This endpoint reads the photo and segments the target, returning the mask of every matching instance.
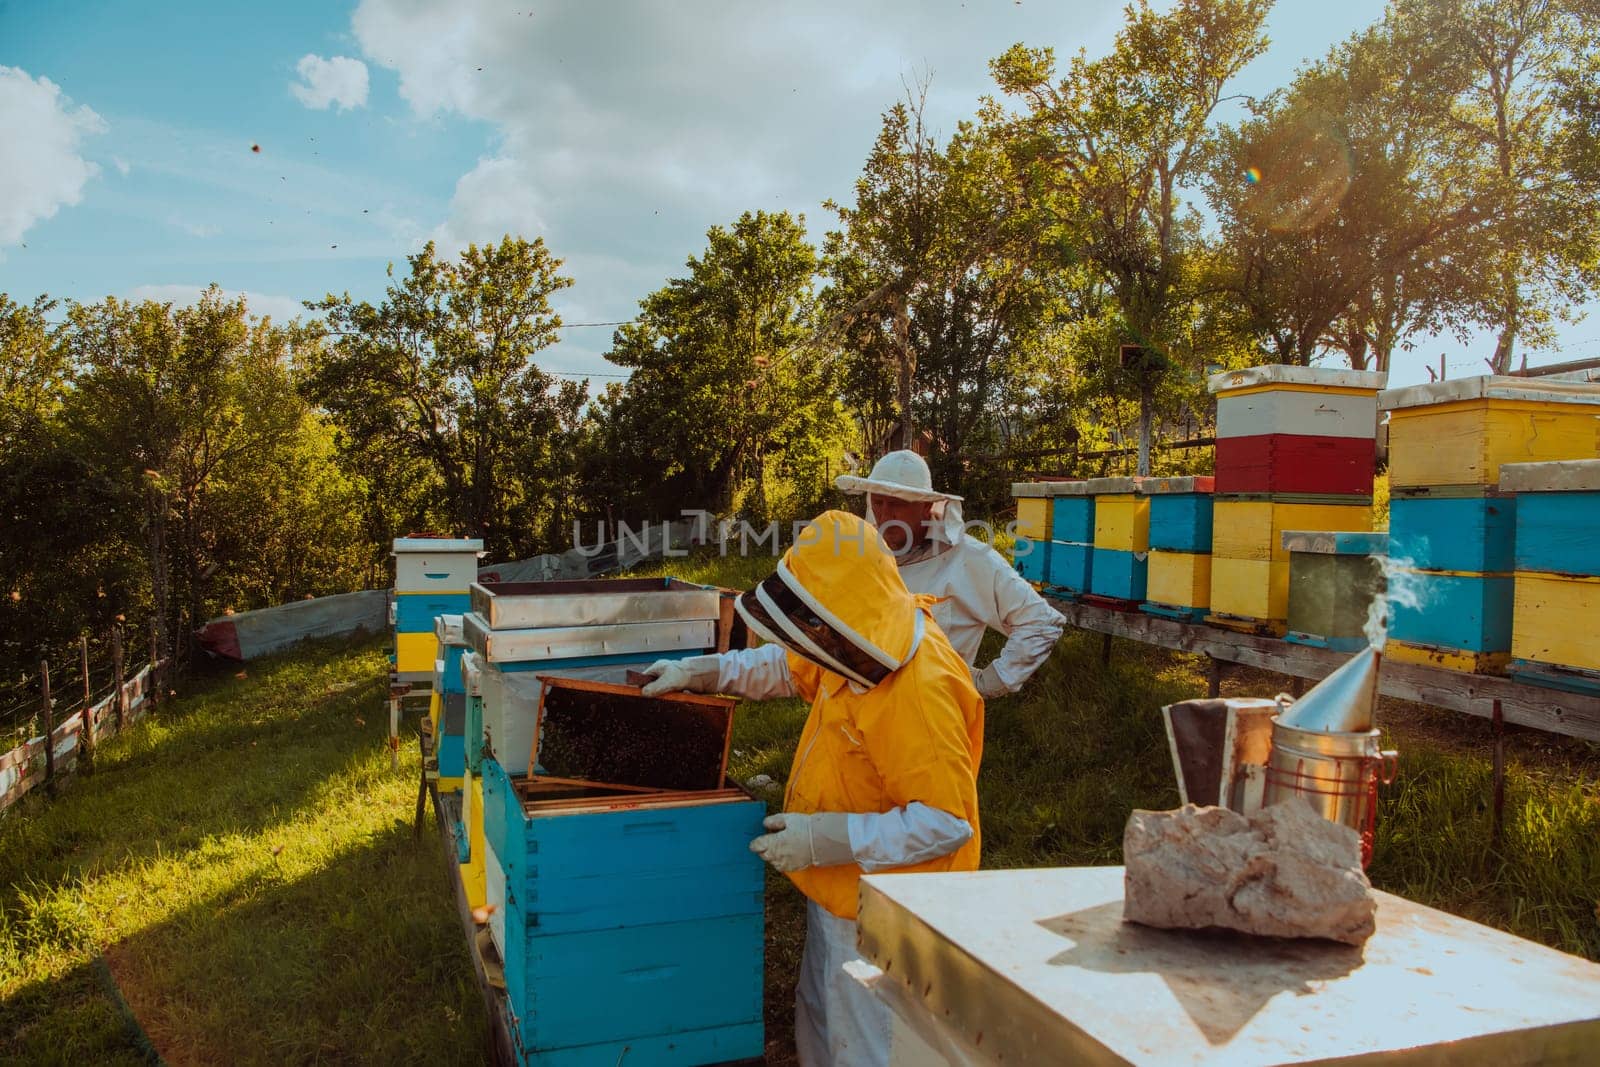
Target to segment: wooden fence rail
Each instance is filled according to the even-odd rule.
[[[146,666],[97,703],[81,708],[61,721],[47,726],[47,733],[31,739],[0,755],[0,813],[30,791],[74,767],[80,751],[92,753],[95,743],[138,721],[157,700],[157,682],[163,678],[171,660],[165,658]],[[53,716],[47,715],[45,721],[50,723]]]

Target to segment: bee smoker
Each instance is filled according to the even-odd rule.
[[[1296,701],[1282,694],[1277,699],[1278,712],[1272,719],[1270,753],[1265,775],[1265,803],[1269,805],[1296,795],[1305,799],[1325,818],[1352,827],[1361,837],[1363,866],[1371,860],[1379,783],[1392,781],[1398,752],[1380,749],[1380,732],[1374,724],[1381,653],[1369,645]]]

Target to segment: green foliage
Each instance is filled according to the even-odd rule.
[[[483,537],[491,559],[514,559],[555,543],[572,516],[566,484],[586,389],[584,383],[559,381],[539,368],[533,357],[556,340],[561,318],[553,312],[549,297],[572,284],[542,241],[507,236],[498,245],[470,246],[453,262],[438,257],[432,243],[408,259],[409,273],[388,286],[386,299],[376,305],[330,294],[312,306],[326,315],[332,342],[306,352],[304,392],[331,414],[348,465],[382,479],[382,489],[369,495],[365,526],[378,542],[438,523],[454,534]]]
[[[840,450],[841,413],[817,349],[806,343],[814,324],[816,255],[804,236],[804,219],[758,211],[742,215],[731,227],[712,226],[704,254],[687,259],[688,272],[641,301],[638,320],[617,331],[608,360],[633,372],[627,384],[611,386],[596,404],[589,430],[587,482],[596,512],[615,518],[673,518],[686,507],[760,520],[808,513],[829,490],[824,474]]]
[[[1459,71],[1460,87],[1450,98],[1448,179],[1466,188],[1488,219],[1473,250],[1475,321],[1499,333],[1492,363],[1498,374],[1511,370],[1515,344],[1549,342],[1554,319],[1570,316],[1570,306],[1591,294],[1598,280],[1595,249],[1600,243],[1600,171],[1593,156],[1574,148],[1584,142],[1594,121],[1585,96],[1572,88],[1593,80],[1594,56],[1600,48],[1600,12],[1587,0],[1396,0],[1391,18],[1431,46],[1430,54]]]

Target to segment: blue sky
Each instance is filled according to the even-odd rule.
[[[884,109],[903,93],[901,78],[932,70],[931,117],[947,134],[989,88],[986,61],[1014,42],[1102,52],[1121,23],[1120,3],[987,0],[783,5],[722,0],[666,4],[384,0],[264,5],[0,1],[0,292],[93,300],[107,294],[187,300],[209,281],[250,295],[253,309],[281,316],[327,291],[380,296],[387,267],[430,237],[451,248],[512,232],[543,235],[576,280],[559,305],[569,322],[628,319],[641,299],[703,248],[705,229],[755,207],[803,212],[819,235],[826,197],[847,199]],[[1380,0],[1325,4],[1281,0],[1268,26],[1273,48],[1239,79],[1238,92],[1259,94],[1288,81],[1295,67],[1381,15]],[[540,362],[562,373],[616,373],[601,358],[610,330],[573,328]],[[1445,340],[1397,362],[1395,385],[1427,379],[1421,364],[1445,352],[1457,377],[1493,348]],[[1600,325],[1588,322],[1563,330],[1571,351],[1534,362],[1600,353]]]

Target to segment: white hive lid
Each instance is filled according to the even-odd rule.
[[[1132,477],[1108,477],[1091,479],[1087,483],[1087,492],[1094,495],[1132,494],[1137,490],[1140,480]]]
[[[442,538],[396,538],[393,542],[392,554],[411,553],[464,553],[481,554],[485,548],[482,539]]]
[[[1241,389],[1275,385],[1294,385],[1369,390],[1375,393],[1383,389],[1387,382],[1387,373],[1331,368],[1307,367],[1273,364],[1220,372],[1210,376],[1206,382],[1211,393],[1221,394]]]
[[[1472,400],[1495,399],[1548,403],[1600,405],[1600,383],[1567,382],[1507,376],[1486,375],[1424,384],[1384,391],[1379,396],[1380,410],[1398,410]]]

